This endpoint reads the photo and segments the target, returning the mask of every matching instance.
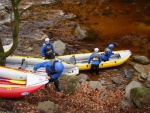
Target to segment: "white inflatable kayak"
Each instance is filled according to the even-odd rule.
[[[48,74],[44,73],[33,73],[28,71],[17,69],[6,67],[0,66],[0,78],[4,78],[18,80],[27,80],[27,76],[28,78],[31,77],[29,78],[34,77],[41,77],[46,78],[44,77]],[[37,80],[32,78],[33,81],[34,79],[34,82]]]

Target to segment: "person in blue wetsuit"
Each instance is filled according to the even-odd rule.
[[[105,49],[103,54],[101,56],[102,61],[104,61],[104,62],[109,60],[109,58],[113,55],[115,54],[112,52],[112,50],[114,47],[114,45],[113,44],[109,44],[109,46]]]
[[[46,78],[50,80],[49,81],[46,85],[45,83],[45,88],[47,88],[47,87],[50,82],[54,82],[55,87],[56,91],[59,91],[57,92],[61,91],[59,87],[59,80],[58,79],[62,73],[64,68],[64,65],[62,64],[63,63],[56,60],[50,60],[52,61],[42,62],[44,63],[39,63],[35,65],[34,66],[33,71],[36,72],[38,68],[45,67],[46,68],[46,72],[47,74]]]
[[[101,57],[99,53],[98,54],[99,49],[97,48],[95,48],[94,51],[90,56],[88,60],[88,64],[92,63],[91,64],[90,74],[92,74],[95,69],[97,76],[99,72],[99,65],[101,62]]]
[[[51,59],[54,55],[55,57],[55,50],[52,43],[50,43],[50,39],[49,38],[45,38],[45,43],[42,45],[40,53],[43,59]]]

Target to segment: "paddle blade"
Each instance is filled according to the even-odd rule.
[[[26,84],[26,81],[20,80],[7,80],[10,82],[18,84]]]
[[[0,78],[0,80],[5,81],[6,81],[17,84],[26,84],[26,81],[20,80],[16,80],[8,79],[4,79]]]

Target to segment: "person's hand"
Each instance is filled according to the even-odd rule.
[[[45,59],[45,57],[41,57],[43,58],[44,61]]]
[[[89,62],[86,66],[88,67],[90,63]]]
[[[50,75],[49,77],[47,74],[46,79],[50,79]]]
[[[34,70],[31,71],[34,73],[36,73],[36,71]]]
[[[116,57],[120,57],[119,56],[118,52],[117,54],[115,54]]]

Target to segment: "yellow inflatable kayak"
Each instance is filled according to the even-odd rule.
[[[73,64],[79,68],[79,70],[89,70],[91,66],[92,65],[88,64],[88,59],[92,53],[85,53],[81,54],[73,54],[69,55],[59,56],[56,58],[64,62],[66,62],[70,64]],[[128,60],[131,55],[131,51],[129,50],[122,50],[118,51],[113,51],[113,53],[118,54],[117,56],[113,56],[108,60],[110,61],[102,62],[100,63],[99,68],[107,68],[121,65],[122,64]],[[104,52],[98,52],[101,54]]]

